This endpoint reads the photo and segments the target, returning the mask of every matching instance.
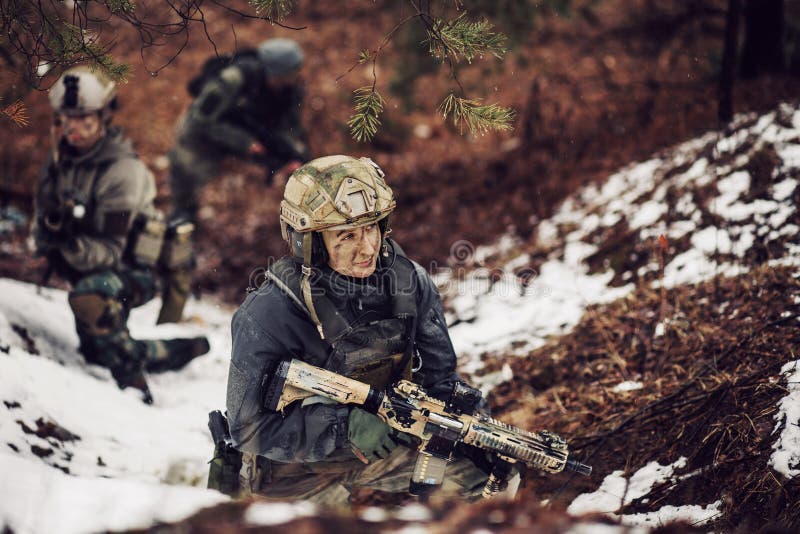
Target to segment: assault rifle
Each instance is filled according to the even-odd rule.
[[[344,404],[354,404],[378,416],[394,429],[417,437],[422,441],[409,488],[411,495],[426,496],[443,482],[445,467],[452,458],[456,444],[461,443],[489,453],[495,460],[483,493],[486,498],[501,492],[515,464],[539,469],[549,473],[557,473],[566,469],[589,477],[592,468],[569,456],[567,442],[558,435],[545,431],[535,433],[526,431],[477,413],[476,409],[482,395],[479,391],[462,383],[457,383],[447,402],[429,397],[423,388],[412,382],[403,379],[387,390],[378,390],[364,383],[294,359],[282,361],[266,385],[264,400],[265,407],[278,412],[294,401],[313,396],[319,396]]]

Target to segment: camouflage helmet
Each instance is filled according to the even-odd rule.
[[[356,227],[384,220],[396,207],[393,192],[385,182],[383,170],[369,158],[357,158],[341,155],[335,155],[315,159],[298,168],[288,180],[280,207],[281,228],[284,239],[289,240],[288,227],[299,233]]]
[[[79,66],[67,69],[49,91],[49,100],[55,112],[76,115],[114,109],[116,93],[115,83],[99,72],[92,71],[88,66]]]
[[[352,228],[374,223],[378,223],[383,238],[388,234],[388,216],[395,208],[396,204],[392,191],[384,180],[384,174],[378,165],[368,158],[357,158],[341,155],[335,155],[315,159],[296,169],[287,182],[280,208],[281,235],[290,244],[294,256],[302,260],[301,288],[305,305],[322,339],[325,339],[324,329],[317,313],[311,287],[311,267],[322,263],[327,256],[320,231]],[[382,253],[386,256],[386,244],[383,240]]]

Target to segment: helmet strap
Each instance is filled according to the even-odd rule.
[[[378,222],[379,227],[381,230],[381,255],[384,257],[388,257],[388,244],[386,240],[392,232],[392,231],[388,215],[387,217]]]
[[[315,324],[320,335],[321,339],[325,339],[323,328],[320,320],[316,312],[311,292],[311,284],[310,279],[312,271],[312,260],[313,232],[305,232],[303,236],[303,258],[301,288],[305,304],[312,320]]]

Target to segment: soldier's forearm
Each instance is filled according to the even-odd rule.
[[[94,270],[101,268],[112,268],[117,266],[121,260],[124,243],[114,239],[95,238],[86,236],[78,236],[73,238],[72,242],[58,248],[66,261],[75,269],[82,272]]]

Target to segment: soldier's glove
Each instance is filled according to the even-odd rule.
[[[144,373],[143,362],[131,360],[121,365],[110,368],[113,377],[121,390],[130,387],[140,390],[142,393],[142,401],[146,404],[152,404],[154,400],[146,380]]]
[[[354,406],[350,412],[348,426],[348,438],[352,447],[357,450],[356,455],[360,452],[370,461],[386,458],[402,441],[399,437],[398,433],[377,416]]]

